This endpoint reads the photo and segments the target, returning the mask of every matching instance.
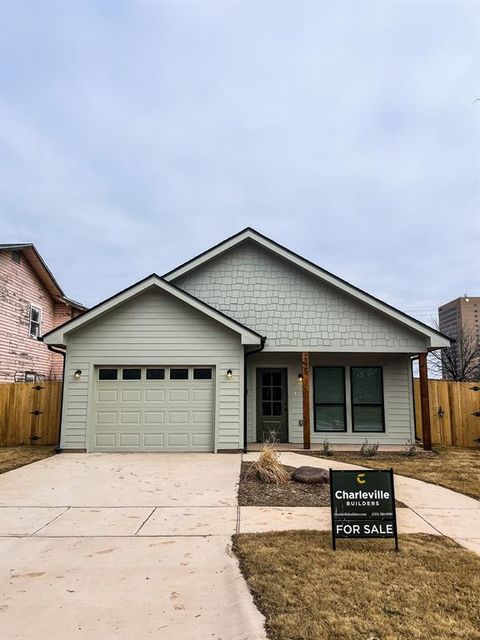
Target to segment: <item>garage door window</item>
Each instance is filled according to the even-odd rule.
[[[188,369],[186,368],[174,368],[170,369],[170,379],[173,380],[187,380],[188,378]]]
[[[124,380],[140,380],[141,378],[141,369],[139,368],[133,368],[131,369],[123,369],[122,374],[123,381]]]
[[[107,368],[109,369],[105,368],[103,369],[99,369],[99,380],[117,380],[117,369]]]
[[[196,368],[194,369],[193,378],[195,379],[202,380],[206,380],[206,379],[210,380],[212,377],[212,369],[210,368]]]
[[[163,380],[165,377],[165,370],[162,368],[147,368],[146,373],[146,379],[149,380]]]

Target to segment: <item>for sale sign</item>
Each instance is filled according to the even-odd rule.
[[[331,511],[332,521],[332,542],[334,550],[336,538],[394,538],[397,551],[398,546],[393,475],[393,470],[330,470]]]

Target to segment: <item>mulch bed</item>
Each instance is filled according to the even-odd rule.
[[[248,472],[252,464],[251,462],[242,462],[238,493],[238,501],[240,506],[267,506],[290,507],[330,507],[330,484],[304,484],[290,480],[287,484],[281,485],[264,482],[258,479],[254,472]],[[296,468],[283,465],[290,475]],[[403,503],[396,501],[396,507],[405,507]],[[324,468],[329,468],[327,463]]]
[[[399,451],[378,451],[374,456],[366,457],[360,456],[359,452],[351,451],[334,451],[332,456],[327,456],[320,451],[315,450],[307,451],[296,451],[294,452],[303,455],[324,458],[327,462],[329,458],[339,460],[347,462],[351,459],[353,464],[359,463],[359,460],[365,460],[365,464],[370,460],[399,461],[425,459],[437,459],[439,454],[434,451],[425,451],[420,449],[416,451],[416,456],[407,456]]]
[[[271,506],[294,507],[306,506],[319,507],[328,507],[330,503],[329,484],[303,484],[290,480],[286,485],[277,485],[259,480],[253,472],[247,473],[253,463],[247,462],[242,462],[238,496],[240,506]],[[294,467],[283,466],[291,474],[295,469]]]

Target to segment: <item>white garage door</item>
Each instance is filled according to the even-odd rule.
[[[214,445],[214,369],[210,367],[97,367],[95,375],[95,396],[93,416],[94,423],[93,449],[105,451],[136,451],[140,450],[181,451],[213,451]]]

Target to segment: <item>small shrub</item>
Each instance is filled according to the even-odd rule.
[[[403,448],[401,454],[407,457],[413,457],[417,456],[418,451],[415,445],[409,440],[408,440],[405,445],[404,450]]]
[[[255,473],[258,478],[264,482],[276,484],[286,484],[290,479],[290,475],[288,472],[279,461],[280,454],[275,448],[274,444],[267,442],[265,442],[259,456],[258,460],[252,463],[249,472]]]
[[[321,451],[322,455],[328,457],[333,455],[333,450],[332,450],[327,438],[326,437],[323,441]]]
[[[379,446],[379,442],[370,442],[366,438],[360,449],[360,456],[365,457],[371,457],[375,456],[378,450]]]

